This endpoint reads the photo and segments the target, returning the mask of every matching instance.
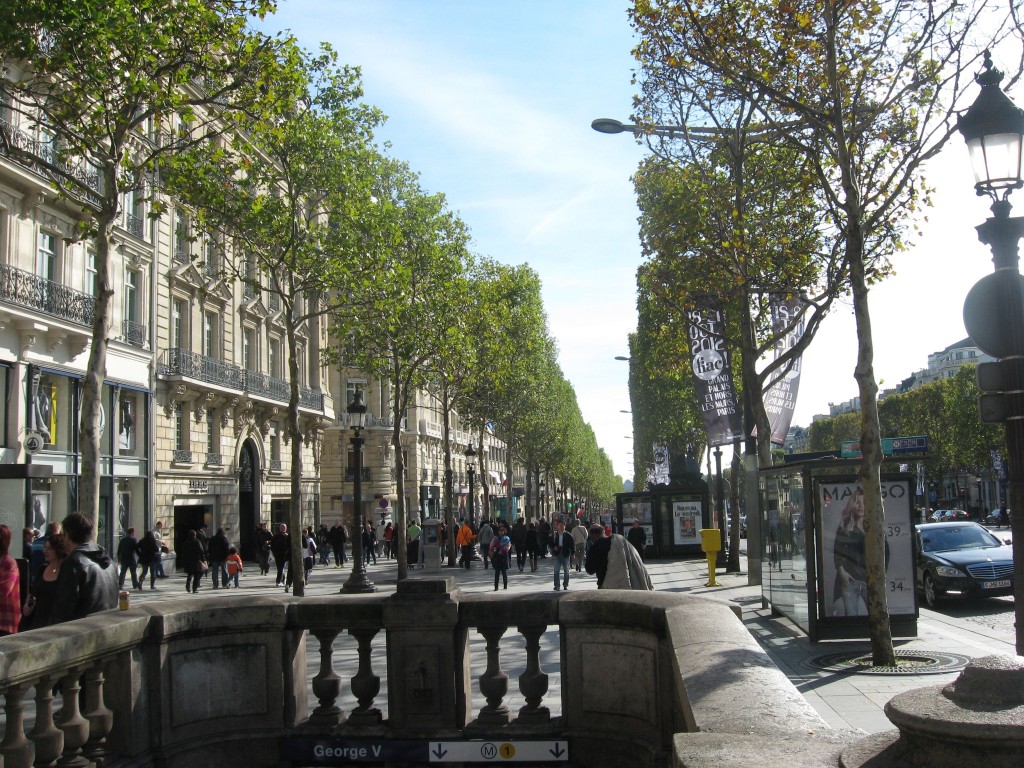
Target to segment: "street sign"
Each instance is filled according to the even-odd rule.
[[[911,436],[909,437],[882,438],[881,442],[883,455],[887,456],[906,455],[918,455],[928,452],[928,436]],[[840,446],[840,454],[842,458],[861,458],[862,454],[859,441],[841,441]]]
[[[429,763],[496,763],[500,764],[524,762],[568,762],[568,743],[564,741],[523,741],[498,740],[494,741],[462,741],[430,742],[429,751]]]
[[[442,741],[375,739],[287,738],[282,741],[282,756],[291,762],[308,765],[338,766],[395,763],[453,763],[476,764],[544,763],[568,762],[568,742],[564,740],[549,740],[527,741],[514,740]]]

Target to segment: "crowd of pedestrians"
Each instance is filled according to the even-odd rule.
[[[135,527],[128,528],[117,544],[113,558],[93,540],[92,521],[76,512],[60,523],[48,523],[45,533],[24,529],[22,554],[28,565],[27,590],[11,551],[12,530],[0,524],[0,636],[78,618],[115,607],[129,576],[134,590],[157,588],[157,579],[165,576],[162,560],[170,551],[164,538],[162,521],[138,537]],[[444,551],[448,535],[453,535],[459,552],[459,566],[468,570],[477,559],[494,573],[494,590],[506,589],[513,561],[519,573],[538,571],[542,561],[550,557],[554,591],[569,590],[572,570],[596,575],[599,588],[651,589],[643,560],[647,534],[636,521],[625,536],[614,535],[601,524],[589,525],[587,520],[555,520],[553,528],[546,520],[528,521],[519,516],[511,526],[503,520],[459,521],[451,532],[438,524],[439,543]],[[210,536],[208,523],[183,533],[176,556],[188,593],[198,593],[205,575],[210,572],[213,589],[240,588],[246,563],[223,527]],[[341,568],[349,562],[346,550],[352,538],[340,519],[300,531],[302,578],[307,582],[313,577],[316,566]],[[261,577],[271,574],[271,560],[276,570],[276,585],[290,591],[293,585],[291,536],[285,523],[259,523],[253,538],[255,561]],[[398,539],[393,522],[384,519],[377,527],[368,521],[359,533],[365,565],[395,557]],[[422,529],[414,517],[405,530],[408,564],[418,563]]]

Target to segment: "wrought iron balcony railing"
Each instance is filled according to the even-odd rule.
[[[370,468],[366,467],[363,467],[361,473],[361,482],[370,482],[372,477]],[[345,469],[345,476],[344,478],[346,482],[353,482],[355,478],[355,470],[352,466]]]
[[[85,326],[92,326],[95,307],[95,298],[85,293],[74,290],[26,271],[7,265],[0,265],[0,299]]]
[[[269,470],[272,472],[281,472],[283,464],[281,459],[269,459]]]
[[[190,245],[187,240],[183,241],[179,239],[175,246],[173,257],[174,261],[179,263],[186,264],[191,261]]]
[[[223,455],[220,453],[207,453],[206,458],[205,464],[208,466],[223,466]]]
[[[158,374],[168,376],[183,376],[223,388],[241,391],[279,402],[287,402],[289,398],[289,382],[258,372],[254,372],[199,354],[177,348],[172,348],[164,351],[158,364]],[[324,411],[324,396],[322,391],[303,386],[299,387],[299,403],[301,408]]]
[[[145,221],[142,217],[131,214],[126,214],[124,220],[124,228],[133,236],[140,239],[146,240],[145,233]]]
[[[103,191],[99,171],[80,161],[61,160],[52,141],[40,140],[17,128],[6,117],[0,117],[0,130],[7,138],[12,146],[60,169],[63,174],[73,178],[92,192],[87,194],[88,201],[94,204],[99,202],[98,196]],[[19,164],[47,180],[51,174],[40,164],[26,164],[19,161]]]
[[[123,320],[123,336],[130,345],[141,348],[145,348],[147,340],[147,326],[130,320]]]
[[[173,451],[172,458],[172,463],[185,464],[189,464],[193,463],[193,453],[189,450],[181,450],[177,449]]]

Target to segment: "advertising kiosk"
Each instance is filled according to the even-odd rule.
[[[702,556],[700,529],[712,527],[708,484],[702,479],[695,461],[682,457],[680,461],[673,462],[669,483],[655,486],[644,492],[621,493],[616,495],[616,531],[625,534],[631,526],[634,519],[638,519],[647,532],[647,557]]]
[[[834,639],[869,639],[867,616],[863,495],[856,474],[859,462],[852,460],[820,460],[788,464],[759,471],[761,506],[762,598],[776,613],[786,616],[805,632],[811,641]],[[912,512],[914,477],[908,473],[881,473],[886,545],[886,593],[892,636],[917,637],[917,606],[915,590]]]

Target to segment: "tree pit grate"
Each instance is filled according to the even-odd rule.
[[[807,659],[805,663],[813,668],[833,672],[850,672],[869,675],[913,675],[942,674],[962,671],[969,661],[970,657],[949,652],[920,650],[896,650],[897,663],[896,667],[876,667],[872,665],[872,652],[852,651],[824,655]]]

